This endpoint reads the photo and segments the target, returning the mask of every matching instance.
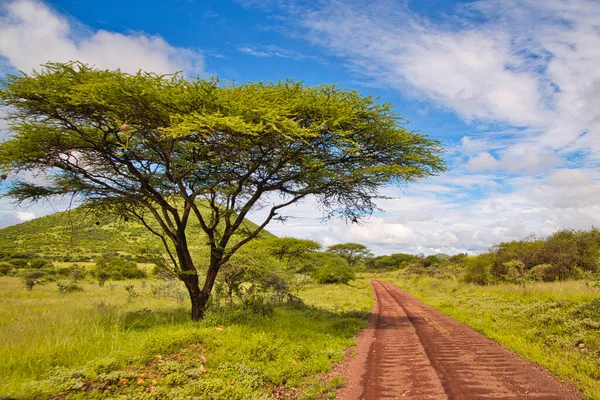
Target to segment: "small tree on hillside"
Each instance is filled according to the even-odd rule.
[[[52,62],[40,72],[7,76],[0,92],[0,104],[8,110],[10,138],[0,144],[0,173],[18,177],[21,172],[45,173],[47,180],[34,183],[14,179],[7,193],[18,201],[37,200],[57,195],[74,195],[92,207],[137,219],[162,241],[173,271],[186,285],[192,304],[192,320],[201,319],[219,270],[238,249],[256,237],[284,208],[312,195],[327,217],[339,216],[354,221],[373,211],[380,186],[418,180],[445,170],[439,142],[403,128],[402,118],[393,112],[389,104],[378,104],[373,97],[327,85],[310,87],[298,82],[222,84],[215,80],[189,80],[180,74],[160,75],[141,72],[131,75],[120,71],[98,70],[80,63],[57,64]],[[210,251],[209,260],[193,260],[188,245],[188,226],[196,223],[205,234]],[[245,224],[250,211],[266,207],[266,217],[257,226]],[[200,278],[196,263],[205,263],[204,277]]]
[[[334,245],[328,247],[327,251],[331,253],[337,254],[344,258],[348,263],[352,267],[356,266],[359,260],[373,256],[370,250],[364,245],[356,243],[346,243],[342,244],[338,244]]]

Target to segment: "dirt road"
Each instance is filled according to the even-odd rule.
[[[339,390],[337,399],[543,399],[569,400],[582,398],[577,392],[553,378],[549,373],[533,363],[524,360],[468,327],[432,308],[391,284],[378,281],[372,281],[377,302],[369,321],[369,325],[360,336],[355,352],[356,356],[348,361],[342,369],[347,379],[347,387]]]

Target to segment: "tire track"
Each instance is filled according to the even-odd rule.
[[[391,398],[422,399],[531,399],[560,400],[581,399],[580,395],[569,387],[559,382],[546,371],[535,364],[524,360],[479,333],[425,304],[391,284],[373,280],[372,284],[377,301],[367,329],[370,334],[362,336],[357,347],[357,356],[349,369],[360,368],[364,372],[358,380],[357,374],[349,373],[348,387],[338,391],[338,399],[382,399]]]

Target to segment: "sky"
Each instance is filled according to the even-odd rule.
[[[313,239],[325,245],[355,241],[369,246],[377,255],[404,252],[418,254],[481,252],[500,242],[522,239],[532,234],[544,236],[561,229],[588,229],[600,223],[600,0],[489,0],[467,1],[425,0],[337,0],[333,1],[275,0],[178,0],[166,1],[0,0],[0,74],[32,71],[47,61],[79,60],[103,68],[119,68],[130,73],[142,70],[166,73],[182,71],[189,76],[211,77],[239,82],[293,79],[312,85],[335,83],[394,104],[395,111],[411,122],[406,127],[442,141],[449,172],[404,186],[384,188],[381,193],[391,198],[376,202],[381,209],[360,225],[339,220],[323,221],[318,205],[311,200],[287,209],[290,218],[284,224],[273,222],[267,228],[277,235]],[[68,208],[69,198],[18,207],[5,198],[0,200],[0,228]],[[5,123],[0,121],[0,139],[8,134]],[[259,222],[265,211],[257,210],[251,218]]]

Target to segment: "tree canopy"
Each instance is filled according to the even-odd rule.
[[[0,173],[9,175],[10,183],[5,194],[19,201],[34,201],[52,196],[72,195],[93,207],[138,219],[163,242],[171,269],[186,283],[192,304],[192,319],[200,319],[219,270],[241,246],[256,237],[273,218],[281,218],[280,210],[309,196],[313,196],[326,217],[342,217],[355,222],[374,210],[379,188],[386,185],[402,184],[436,174],[445,169],[440,142],[403,127],[404,120],[387,103],[377,103],[375,98],[330,85],[308,86],[300,82],[222,83],[215,79],[189,79],[181,74],[161,75],[142,72],[129,74],[116,70],[101,70],[77,62],[46,64],[40,71],[7,76],[0,90],[0,105],[6,107],[11,136],[0,144]],[[209,260],[192,260],[187,244],[187,226],[197,223],[205,234],[210,251]],[[249,213],[260,208],[267,208],[266,218],[255,226],[247,227],[244,222]],[[203,261],[208,267],[202,283],[195,265]],[[24,178],[35,173],[39,178],[32,181]]]
[[[333,245],[328,247],[327,251],[338,255],[344,258],[348,263],[352,267],[356,266],[359,260],[369,257],[373,255],[367,246],[361,244],[355,243],[345,243]]]

